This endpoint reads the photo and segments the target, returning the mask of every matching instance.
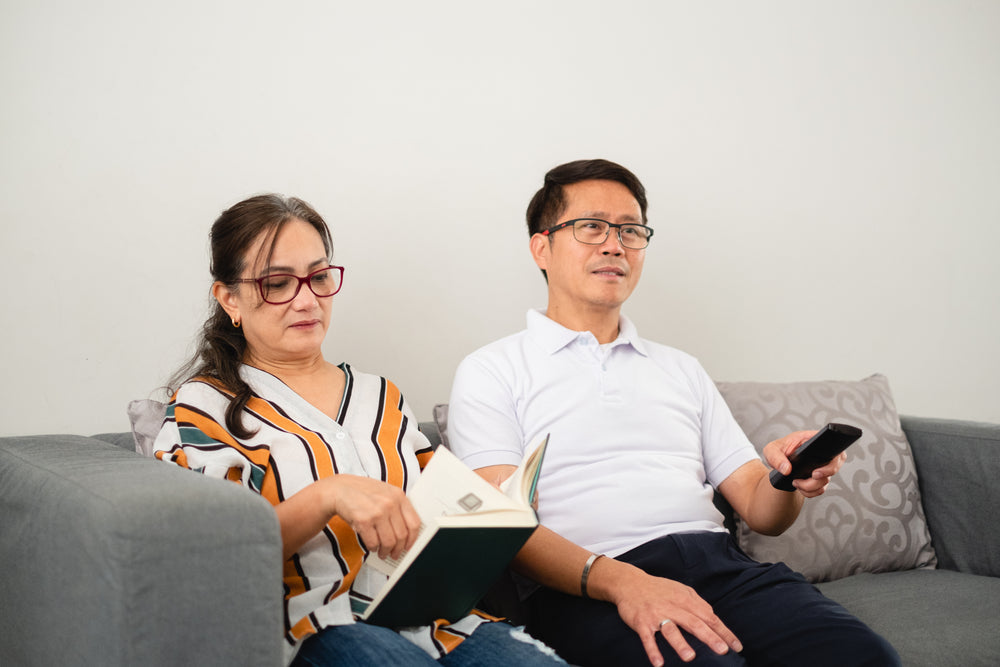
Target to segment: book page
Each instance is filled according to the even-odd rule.
[[[381,558],[375,553],[369,554],[364,565],[390,576],[403,563],[410,552],[418,553],[429,540],[437,524],[443,522],[452,525],[466,523],[490,525],[524,524],[524,512],[530,512],[533,520],[533,513],[526,504],[504,494],[466,466],[447,447],[439,447],[407,495],[422,520],[419,537],[410,550],[402,553],[397,559]],[[483,518],[490,513],[499,513],[497,517]],[[461,520],[461,516],[469,516],[468,522]],[[504,517],[503,513],[514,515],[509,519]],[[438,521],[443,517],[449,517],[449,521]]]
[[[500,490],[512,499],[521,504],[529,506],[533,506],[536,499],[538,482],[541,467],[547,447],[549,438],[548,433],[537,446],[525,456],[521,463],[512,475],[500,484]]]

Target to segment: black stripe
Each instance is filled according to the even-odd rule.
[[[385,404],[386,398],[387,382],[385,378],[379,377],[380,388],[377,412],[371,436],[371,441],[374,445],[379,459],[381,474],[380,480],[384,482],[387,481],[387,466],[384,455],[378,442],[378,434],[381,428],[384,417]]]
[[[290,588],[282,581],[283,591],[283,616],[286,640],[293,644],[296,642],[289,636],[291,631],[291,624],[288,612],[288,601],[290,594]]]
[[[339,366],[345,375],[345,386],[341,404],[336,421],[343,427],[348,407],[352,396],[354,381],[353,374],[349,365],[345,361]]]
[[[408,419],[403,410],[404,400],[401,391],[397,409],[401,416],[401,421],[400,428],[396,442],[395,448],[400,460],[403,471],[402,487],[405,491],[409,486],[409,470],[406,464],[406,459],[403,454],[403,443],[408,424]]]
[[[341,550],[339,547],[339,541],[327,523],[324,527],[322,532],[327,535],[328,538],[334,547],[334,555],[340,566],[343,573],[348,573],[349,569],[348,565],[342,556]],[[368,555],[368,551],[364,546],[357,533],[353,533],[361,545],[366,557]]]

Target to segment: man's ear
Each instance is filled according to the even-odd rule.
[[[212,286],[212,295],[229,316],[234,323],[242,321],[236,295],[230,287],[219,281],[215,281]]]
[[[550,249],[549,237],[536,232],[530,239],[529,246],[532,256],[536,264],[541,270],[546,271],[549,257]]]

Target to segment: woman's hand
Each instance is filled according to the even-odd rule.
[[[365,477],[338,473],[317,483],[327,485],[326,493],[332,515],[340,516],[357,532],[365,546],[371,552],[377,552],[380,558],[390,557],[395,559],[412,546],[418,535],[421,521],[410,501],[401,489],[381,481]]]
[[[419,532],[420,520],[409,500],[401,489],[381,481],[356,475],[336,474],[312,483],[275,507],[281,529],[284,559],[288,559],[319,533],[334,516],[342,517],[359,536],[366,548],[382,557],[389,556],[396,558],[413,544]]]

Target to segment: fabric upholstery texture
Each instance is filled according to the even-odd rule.
[[[1000,425],[950,420],[904,417],[904,425],[914,452],[929,529],[941,568],[1000,578],[1000,532],[997,511],[1000,506]],[[1000,630],[1000,618],[996,624]]]
[[[979,576],[944,570],[929,570],[925,569],[875,574],[866,573],[817,585],[821,592],[848,607],[851,612],[890,642],[897,649],[905,667],[938,667],[946,665],[993,667],[1000,663],[1000,632],[996,631],[1000,622],[1000,578]],[[983,631],[989,625],[993,625],[993,631]]]
[[[0,568],[3,608],[0,613],[0,665],[277,665],[282,661],[281,544],[278,522],[269,503],[233,484],[167,466],[106,442],[81,436],[51,435],[0,438],[0,514],[3,528],[0,541],[0,562],[14,567]]]
[[[862,380],[783,383],[719,382],[718,387],[738,422],[759,452],[769,442],[795,430],[817,429],[828,422],[840,422],[858,426],[865,434],[848,449],[848,459],[822,496],[807,501],[796,523],[782,535],[773,538],[755,533],[737,516],[737,531],[740,545],[751,556],[763,562],[782,561],[814,582],[833,580],[861,572],[879,572],[934,567],[936,560],[922,506],[915,463],[896,410],[886,378],[880,374]]]

